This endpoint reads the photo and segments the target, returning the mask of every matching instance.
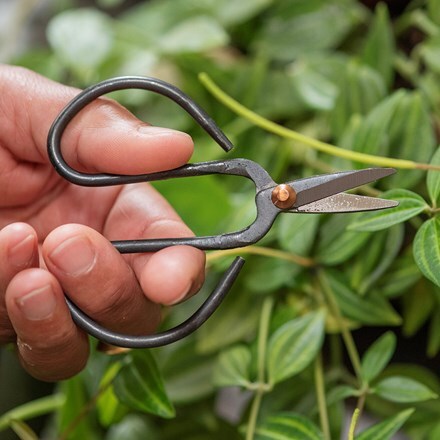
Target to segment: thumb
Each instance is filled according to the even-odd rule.
[[[94,173],[134,174],[149,173],[178,167],[187,162],[193,152],[193,143],[190,136],[182,132],[165,128],[151,126],[141,121],[119,104],[104,97],[96,100],[87,106],[74,118],[65,131],[62,140],[62,149],[63,155],[70,166],[80,171]],[[48,163],[46,142],[48,132],[53,121],[65,105],[78,94],[79,90],[59,84],[25,69],[8,66],[0,66],[0,79],[1,89],[0,112],[9,115],[3,126],[0,140],[14,156],[19,159],[36,163]]]

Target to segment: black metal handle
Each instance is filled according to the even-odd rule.
[[[54,122],[48,134],[48,155],[54,167],[61,176],[75,184],[86,186],[103,186],[123,184],[155,180],[171,177],[182,177],[186,174],[194,175],[194,166],[189,165],[186,170],[180,169],[151,174],[147,174],[131,176],[103,174],[90,174],[78,172],[69,166],[64,159],[61,152],[61,141],[64,130],[74,117],[86,106],[98,97],[116,90],[135,88],[148,90],[166,96],[174,101],[190,114],[193,118],[225,151],[229,151],[233,146],[229,140],[209,116],[186,95],[175,87],[158,79],[143,77],[120,77],[107,80],[87,88],[79,94],[63,109]],[[182,324],[158,334],[143,336],[126,335],[106,329],[97,323],[80,309],[66,296],[67,305],[76,324],[91,335],[109,344],[130,348],[151,348],[169,344],[185,337],[200,327],[214,312],[219,306],[231,288],[244,263],[244,259],[237,257],[225,273],[217,286],[198,310]],[[114,243],[121,252],[145,252],[143,248],[124,248],[123,244],[134,244],[136,240]],[[212,168],[219,166],[213,163],[203,166],[212,172]]]
[[[99,325],[74,304],[70,299],[66,297],[66,301],[72,317],[76,324],[88,333],[102,341],[115,346],[131,348],[152,348],[167,345],[182,339],[197,330],[215,311],[219,306],[230,290],[244,263],[244,259],[237,257],[230,266],[214,290],[194,314],[181,324],[171,329],[155,334],[144,336],[137,336],[127,335],[111,331]]]
[[[63,158],[61,151],[61,139],[66,127],[81,110],[93,101],[101,96],[115,91],[127,89],[142,89],[163,95],[174,101],[188,113],[215,141],[224,151],[230,151],[233,147],[231,142],[206,112],[202,109],[188,96],[178,88],[166,82],[153,78],[147,77],[129,76],[127,77],[117,77],[103,81],[82,91],[62,110],[52,125],[49,131],[47,145],[49,158],[57,172],[72,183],[85,186],[105,186],[141,182],[148,179],[148,175],[138,175],[130,176],[124,175],[94,174],[82,173],[70,167]],[[158,179],[161,173],[155,173]]]

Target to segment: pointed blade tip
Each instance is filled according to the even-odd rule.
[[[384,208],[391,208],[395,207],[399,205],[399,202],[398,202],[394,200],[378,199],[384,201]],[[388,202],[388,204],[386,203],[385,202]]]
[[[386,176],[392,175],[396,173],[398,171],[394,168],[388,167],[387,168],[383,168],[385,175]]]
[[[396,173],[396,169],[395,168],[385,167],[380,167],[376,168],[372,168],[369,170],[372,170],[374,176],[374,180],[376,180],[392,175]]]

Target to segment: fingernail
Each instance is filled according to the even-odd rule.
[[[187,286],[182,292],[182,293],[178,295],[175,299],[167,304],[168,305],[175,305],[183,301],[189,293],[192,287],[192,282],[190,282]]]
[[[163,127],[155,126],[143,125],[139,125],[138,128],[138,132],[144,135],[159,136],[177,136],[175,135],[190,137],[187,133],[172,129]]]
[[[10,248],[8,253],[9,261],[11,264],[17,267],[22,268],[29,266],[33,259],[35,251],[36,251],[35,238],[31,233],[22,240]]]
[[[95,263],[96,257],[96,253],[89,240],[83,237],[74,237],[65,241],[49,254],[49,257],[53,264],[60,270],[70,276],[75,276],[84,275],[92,269]]]
[[[55,310],[56,302],[54,294],[51,285],[47,285],[32,291],[16,299],[16,303],[19,309],[28,320],[37,321],[49,318]]]

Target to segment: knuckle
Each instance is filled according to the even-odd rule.
[[[69,337],[68,332],[64,332],[60,335],[44,338],[33,341],[23,340],[17,337],[17,346],[21,362],[23,366],[30,374],[38,379],[46,381],[57,381],[69,378],[80,372],[86,365],[89,353],[87,341],[85,335],[81,335],[76,341]]]

